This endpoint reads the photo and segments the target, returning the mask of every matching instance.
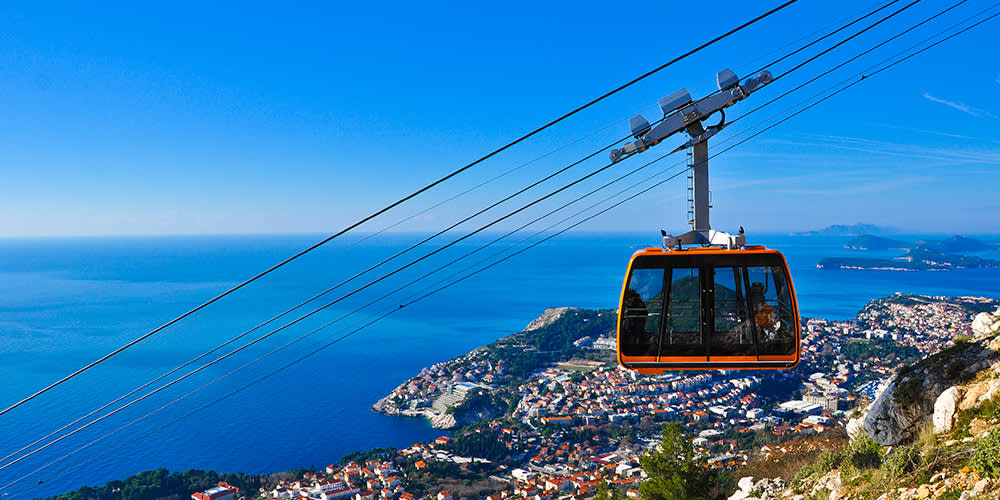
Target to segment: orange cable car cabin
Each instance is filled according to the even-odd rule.
[[[799,362],[800,320],[793,286],[785,259],[780,252],[760,246],[747,246],[740,249],[697,247],[680,250],[649,248],[636,252],[630,260],[620,299],[617,330],[618,360],[623,367],[645,374],[658,374],[666,370],[792,368]]]

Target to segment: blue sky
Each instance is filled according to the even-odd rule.
[[[71,5],[22,5],[8,9],[0,22],[0,236],[333,232],[519,135],[737,25],[779,2],[722,2],[700,11],[701,4],[521,3],[335,3],[180,5],[163,7],[108,3],[99,8]],[[713,223],[722,230],[795,231],[863,221],[919,232],[1000,233],[1000,104],[1000,67],[994,54],[1000,21],[995,19],[853,88],[712,161]],[[682,86],[698,97],[712,90],[714,72],[730,66],[742,77],[796,40],[877,4],[873,2],[821,2],[802,0],[782,12],[658,74],[364,227],[380,229],[565,144],[574,144],[397,228],[434,231],[628,132],[624,120]],[[581,227],[597,230],[685,229],[685,181],[677,179]],[[924,0],[896,18],[732,107],[730,119],[951,4]],[[941,19],[719,133],[713,144],[991,5],[970,0]],[[667,151],[669,143],[628,161],[564,194],[573,197]],[[567,181],[604,165],[604,154],[557,179]],[[684,160],[680,153],[637,175]],[[537,209],[557,206],[569,198],[554,198]],[[791,59],[772,69],[777,73],[795,64]],[[562,184],[552,183],[536,192],[541,195]]]

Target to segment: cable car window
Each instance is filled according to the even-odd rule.
[[[662,311],[664,269],[637,269],[633,271],[623,297],[622,326],[622,350],[626,355],[640,356],[644,355],[655,356],[658,348],[658,336]]]
[[[750,284],[749,295],[754,322],[758,330],[759,355],[786,355],[793,354],[795,349],[794,314],[790,293],[784,271],[779,267],[749,267],[748,271]]]
[[[713,300],[714,304],[714,328],[712,336],[711,355],[723,355],[756,356],[753,331],[747,311],[747,303],[744,290],[743,267],[715,267],[714,272]]]
[[[701,328],[701,286],[699,268],[674,268],[669,270],[671,280],[667,291],[668,305],[665,326],[663,347],[660,352],[660,356],[697,355],[705,355],[703,344]]]

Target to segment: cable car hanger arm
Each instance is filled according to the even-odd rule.
[[[692,137],[689,142],[677,149],[682,149],[707,139],[723,127],[724,123],[704,129],[700,125],[701,121],[743,99],[760,87],[771,82],[773,78],[770,72],[765,71],[741,84],[735,73],[726,68],[716,75],[719,91],[694,102],[686,89],[681,89],[661,99],[659,105],[664,114],[663,120],[654,127],[640,114],[630,119],[630,128],[636,140],[610,152],[611,161],[615,162],[642,151],[677,133],[687,130]]]

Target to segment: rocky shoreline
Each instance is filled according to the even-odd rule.
[[[381,414],[420,418],[426,418],[434,428],[445,430],[454,429],[478,419],[472,417],[466,418],[458,411],[470,396],[493,392],[502,382],[510,382],[510,376],[505,370],[503,361],[491,361],[489,347],[481,347],[463,356],[426,367],[416,376],[409,379],[372,405],[371,410]],[[567,314],[581,309],[566,307],[555,307],[547,309],[520,332],[501,340],[508,341],[517,336],[542,329],[563,318]]]
[[[433,428],[445,430],[453,429],[457,427],[457,421],[454,415],[436,412],[431,410],[421,410],[401,409],[390,401],[390,396],[386,396],[372,405],[371,409],[376,413],[400,416],[420,418],[426,418],[431,424]]]

